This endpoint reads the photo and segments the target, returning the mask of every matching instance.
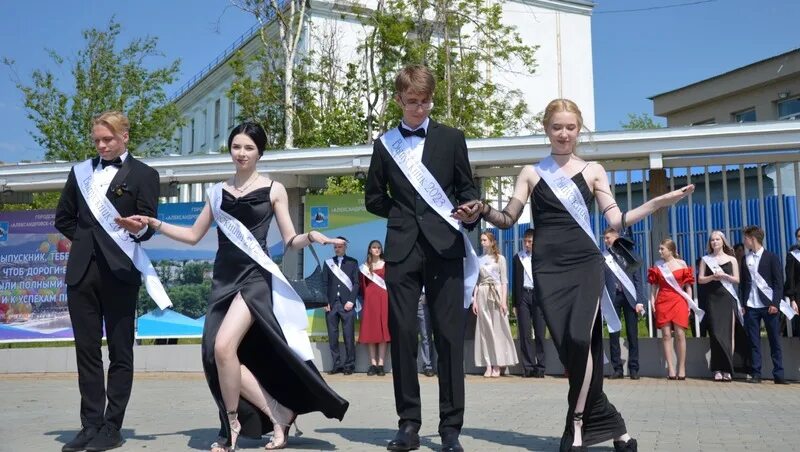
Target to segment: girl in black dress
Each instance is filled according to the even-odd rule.
[[[213,282],[202,339],[202,358],[207,381],[219,409],[225,435],[211,446],[213,452],[235,451],[238,435],[257,438],[272,430],[273,436],[266,449],[280,449],[286,447],[289,427],[298,414],[319,411],[330,418],[342,419],[349,404],[325,383],[312,361],[301,358],[287,339],[288,335],[273,311],[273,276],[234,243],[218,228],[219,246],[214,265]],[[220,209],[236,219],[249,230],[265,252],[267,232],[274,214],[287,249],[300,249],[314,242],[323,244],[344,243],[339,239],[331,239],[316,231],[297,235],[289,214],[287,192],[281,184],[258,174],[255,166],[265,150],[266,136],[260,125],[245,122],[232,130],[227,143],[235,168],[235,175],[222,184]],[[214,219],[213,209],[209,200],[192,227],[174,226],[149,217],[135,216],[128,219],[145,223],[168,237],[194,245],[205,235]]]
[[[478,204],[486,221],[500,228],[509,228],[516,223],[526,202],[530,199],[536,230],[536,245],[532,258],[532,268],[537,299],[541,300],[546,322],[562,362],[569,375],[568,411],[560,451],[585,450],[586,446],[613,439],[615,450],[637,450],[637,442],[627,434],[624,420],[602,391],[603,371],[600,299],[604,284],[604,261],[595,238],[588,236],[581,224],[588,222],[588,215],[580,224],[548,184],[532,165],[527,165],[519,174],[512,199],[502,212],[494,209],[488,204],[477,202],[463,204],[454,215],[458,219],[467,218]],[[691,185],[652,199],[642,205],[623,214],[617,206],[610,191],[606,172],[601,164],[583,161],[575,153],[583,123],[580,111],[571,100],[557,98],[547,106],[543,120],[546,133],[551,143],[551,156],[540,162],[559,175],[557,191],[568,185],[574,196],[563,197],[568,204],[590,206],[594,197],[610,226],[621,231],[660,208],[673,205],[695,189]]]

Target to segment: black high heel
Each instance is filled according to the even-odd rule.
[[[613,441],[613,444],[615,452],[638,452],[638,444],[636,439],[630,438],[627,442],[621,441]]]

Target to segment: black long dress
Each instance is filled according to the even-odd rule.
[[[546,322],[561,360],[569,375],[568,409],[564,434],[561,443],[561,450],[570,449],[574,434],[573,415],[584,378],[589,352],[593,359],[590,385],[583,413],[583,444],[587,446],[615,438],[627,432],[623,418],[609,401],[603,391],[603,362],[602,327],[599,300],[604,283],[604,261],[598,248],[565,208],[543,179],[534,188],[531,199],[535,228],[535,245],[532,260],[532,266],[536,295],[541,302]],[[587,206],[591,205],[594,196],[579,172],[572,179],[579,189]]]
[[[327,417],[342,420],[349,404],[327,385],[312,362],[302,360],[291,350],[273,313],[271,285],[271,275],[228,239],[222,231],[218,230],[218,249],[214,264],[213,283],[203,332],[202,347],[203,366],[209,387],[220,411],[220,418],[225,429],[229,431],[214,355],[214,344],[217,333],[233,299],[240,292],[254,319],[253,325],[245,335],[238,350],[239,361],[248,368],[264,388],[283,405],[299,414],[320,411]],[[221,208],[244,224],[265,249],[267,233],[273,214],[270,198],[270,187],[263,187],[238,198],[223,190]],[[238,409],[242,436],[257,438],[273,430],[272,424],[263,412],[241,397]],[[230,439],[230,432],[226,430],[226,436]]]
[[[706,301],[706,315],[710,336],[710,370],[724,372],[733,374],[733,349],[734,339],[733,334],[735,310],[737,306],[735,298],[725,288],[719,280],[706,283],[703,291]],[[719,266],[727,275],[732,275],[732,263],[728,262]],[[704,276],[710,276],[714,273],[706,265]]]

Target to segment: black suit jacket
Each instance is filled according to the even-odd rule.
[[[375,141],[365,188],[365,206],[370,213],[387,219],[387,233],[385,243],[385,261],[394,263],[402,261],[409,253],[420,232],[440,256],[447,259],[465,258],[463,238],[460,232],[455,230],[420,197],[394,161],[380,140]],[[473,180],[464,133],[459,130],[430,120],[423,149],[422,162],[441,186],[454,206],[470,200],[479,199],[480,194]],[[476,223],[464,226],[470,229],[475,227]]]
[[[512,275],[512,303],[513,307],[519,307],[519,303],[522,298],[521,292],[524,286],[524,271],[525,271],[518,253],[514,255],[512,267],[513,268]]]
[[[93,255],[100,257],[107,263],[116,278],[131,284],[141,284],[141,275],[132,262],[100,225],[91,212],[77,185],[74,167],[70,172],[56,210],[55,227],[66,237],[72,241],[67,267],[65,281],[69,285],[74,285],[80,282]],[[138,214],[153,217],[157,216],[157,210],[159,191],[159,173],[136,159],[129,153],[110,184],[106,195],[122,217]],[[150,227],[137,241],[148,240],[155,232]],[[122,188],[120,197],[114,192],[117,187]],[[92,160],[95,167],[99,162],[99,156]]]
[[[800,263],[791,253],[787,253],[786,259],[785,274],[784,296],[788,297],[792,300],[796,301],[800,301]],[[789,251],[800,249],[799,245],[793,245]]]
[[[761,302],[767,307],[772,306],[779,308],[779,304],[783,297],[784,279],[780,260],[778,256],[765,249],[760,259],[757,271],[762,276],[773,292],[772,300],[769,299],[757,289],[756,292],[760,298]],[[747,254],[743,261],[742,271],[740,271],[740,298],[742,305],[746,307],[753,282],[747,264]]]
[[[357,261],[353,258],[345,255],[344,260],[341,265],[341,270],[350,278],[353,288],[351,292],[330,269],[327,264],[324,265],[323,276],[323,282],[327,290],[327,297],[332,305],[335,301],[338,292],[342,304],[349,302],[355,303],[359,290],[359,266]]]
[[[623,292],[630,305],[634,308],[636,304],[642,304],[646,307],[648,305],[647,301],[648,299],[643,286],[642,281],[641,272],[638,270],[631,273],[626,273],[633,283],[636,293],[636,299],[632,299],[631,295],[627,291],[623,289]],[[613,298],[616,292],[616,286],[617,278],[613,272],[604,263],[605,279],[605,284],[609,294]]]

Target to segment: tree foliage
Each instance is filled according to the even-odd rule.
[[[621,127],[626,130],[637,130],[652,129],[661,128],[662,126],[654,121],[647,113],[637,114],[632,113],[628,113],[628,122],[620,122]]]
[[[24,82],[17,75],[17,86],[22,92],[28,117],[34,124],[37,130],[31,134],[36,143],[45,148],[45,159],[76,161],[96,155],[90,136],[92,118],[99,113],[109,109],[123,110],[131,121],[129,149],[136,150],[145,142],[147,146],[139,151],[146,154],[160,154],[174,144],[173,133],[181,121],[177,107],[168,101],[164,87],[174,81],[179,71],[179,59],[153,70],[148,68],[151,59],[162,56],[157,47],[158,39],[153,37],[137,38],[118,51],[118,40],[122,26],[112,18],[102,29],[94,28],[83,31],[85,47],[73,56],[65,58],[52,49],[47,51],[57,70],[35,69],[31,75],[29,84]],[[71,80],[59,80],[58,75],[68,64]],[[4,63],[13,69],[14,61],[5,59]]]

